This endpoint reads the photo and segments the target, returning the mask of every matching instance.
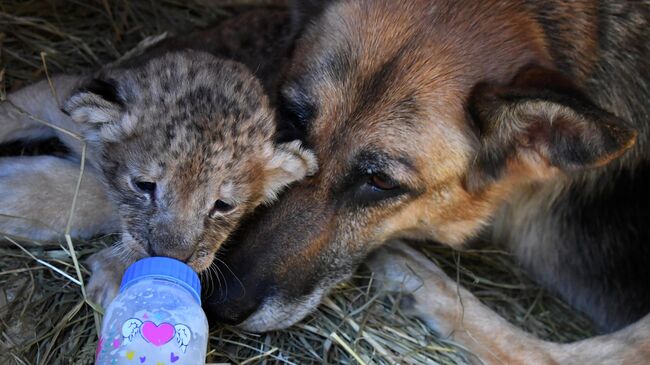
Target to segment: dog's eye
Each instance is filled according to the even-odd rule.
[[[232,212],[235,210],[235,206],[224,201],[220,199],[215,202],[211,212],[210,211],[210,216],[214,217],[217,214],[227,214]]]
[[[379,190],[393,190],[399,188],[399,184],[389,178],[383,174],[373,174],[370,178],[369,184],[373,187]]]
[[[371,204],[391,198],[399,196],[407,192],[407,189],[403,188],[399,183],[385,174],[381,173],[374,173],[365,176],[364,182],[362,182],[359,186],[355,194],[355,200],[361,204]]]
[[[156,187],[156,183],[154,182],[149,181],[133,180],[133,184],[138,192],[148,195],[152,197],[155,195]]]

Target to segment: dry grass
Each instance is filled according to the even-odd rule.
[[[44,76],[44,59],[49,72],[82,72],[121,57],[146,37],[204,27],[231,16],[235,6],[274,2],[278,1],[232,0],[225,1],[193,0],[128,1],[86,0],[47,1],[3,0],[0,4],[0,99],[4,92]],[[287,330],[258,335],[246,333],[227,327],[212,328],[209,360],[214,362],[307,364],[311,363],[444,364],[465,363],[466,356],[462,349],[430,332],[422,323],[402,315],[394,298],[377,295],[372,288],[372,278],[362,270],[352,282],[339,286],[320,308],[301,323]],[[37,364],[86,364],[92,362],[96,340],[96,312],[84,300],[78,280],[78,270],[84,280],[89,273],[71,258],[70,249],[72,244],[81,263],[87,256],[112,242],[113,238],[104,237],[90,242],[34,242],[9,239],[0,241],[0,363]],[[450,273],[492,307],[518,325],[545,338],[568,341],[585,337],[592,333],[589,322],[537,287],[513,265],[509,255],[496,251],[474,251],[459,253],[432,245],[425,251]],[[0,154],[22,152],[13,147],[0,149]],[[71,207],[62,207],[62,215]]]

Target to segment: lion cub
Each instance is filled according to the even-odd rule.
[[[143,256],[169,256],[185,262],[200,272],[211,265],[216,251],[244,216],[260,204],[272,201],[283,187],[316,171],[316,162],[313,154],[303,149],[298,141],[280,144],[274,143],[275,125],[273,112],[259,83],[244,66],[197,51],[184,51],[165,54],[128,67],[114,67],[103,69],[91,77],[60,76],[53,79],[54,93],[46,80],[8,95],[8,101],[0,103],[0,143],[18,139],[59,138],[71,151],[67,158],[48,156],[10,157],[0,158],[0,217],[0,232],[38,239],[51,239],[61,234],[55,228],[63,229],[79,172],[80,143],[60,128],[79,134],[87,144],[87,163],[71,233],[78,237],[115,232],[121,233],[121,240],[113,247],[100,252],[91,259],[93,274],[89,286],[91,298],[104,305],[115,295],[121,274],[126,265]],[[53,124],[46,126],[29,117],[25,112]]]

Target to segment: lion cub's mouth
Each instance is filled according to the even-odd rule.
[[[120,246],[119,255],[129,264],[143,258],[152,256],[148,251],[145,243],[140,242],[127,231],[122,232],[122,240],[119,246]],[[193,252],[187,259],[181,260],[198,273],[209,269],[213,261],[216,250],[207,250],[203,248],[196,248]]]
[[[214,260],[214,254],[208,255],[204,255],[196,258],[196,251],[190,258],[187,262],[188,265],[198,273],[209,269],[212,264]]]

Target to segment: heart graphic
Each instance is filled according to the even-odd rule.
[[[140,358],[139,356],[140,363],[144,363],[146,360],[146,356],[141,356]]]
[[[144,339],[156,346],[161,346],[167,343],[173,339],[175,332],[174,326],[168,323],[163,323],[157,326],[152,321],[147,321],[142,325],[141,330],[142,335]]]
[[[173,363],[179,360],[180,357],[178,356],[174,356],[176,355],[172,352],[170,356],[170,361]]]
[[[136,352],[130,351],[126,353],[126,356],[128,360],[132,360],[134,357],[135,353]]]

